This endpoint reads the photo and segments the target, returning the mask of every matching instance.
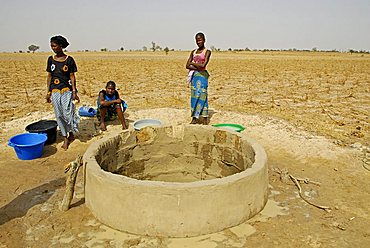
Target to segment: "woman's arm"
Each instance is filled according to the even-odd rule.
[[[77,96],[76,80],[75,74],[73,71],[71,74],[70,72],[70,77],[72,88],[72,100],[77,100],[79,102],[80,100],[78,94]]]
[[[52,77],[50,72],[48,72],[47,79],[47,89],[46,100],[49,104],[51,101],[51,94],[50,89],[51,79]]]
[[[101,106],[102,106],[106,107],[111,105],[113,103],[108,102],[110,101],[105,101],[104,95],[101,91],[99,94],[100,107]]]
[[[190,70],[196,70],[197,68],[193,65],[191,64],[193,59],[193,54],[194,50],[191,52],[186,64],[186,68]]]
[[[70,73],[70,77],[72,88],[72,92],[77,92],[76,85],[76,79],[74,71],[73,73]]]
[[[117,104],[121,104],[122,102],[122,100],[120,98],[119,93],[116,89],[115,94],[116,92],[116,99],[112,101]]]
[[[207,50],[205,56],[205,60],[204,62],[200,64],[192,62],[190,62],[190,66],[191,65],[197,68],[197,69],[204,68],[206,67],[209,61],[211,55],[211,51],[209,50]]]
[[[121,103],[121,99],[118,98],[118,99],[110,101],[106,101],[104,97],[104,95],[101,91],[101,93],[99,93],[100,106],[106,107],[114,104],[118,104]]]

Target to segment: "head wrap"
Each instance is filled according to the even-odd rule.
[[[62,36],[58,35],[60,36],[55,36],[50,39],[50,42],[56,43],[57,44],[63,48],[66,48],[69,44],[67,40],[67,39]]]

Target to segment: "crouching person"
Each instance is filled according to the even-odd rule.
[[[100,127],[102,131],[106,131],[106,121],[113,120],[117,115],[122,125],[122,129],[127,129],[126,120],[125,122],[124,113],[128,105],[121,99],[120,99],[118,91],[116,89],[116,85],[114,81],[110,81],[106,83],[106,88],[100,91],[97,102],[98,107],[97,116],[100,123]]]

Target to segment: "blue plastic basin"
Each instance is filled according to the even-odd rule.
[[[88,117],[92,117],[96,115],[96,111],[95,109],[90,107],[83,106],[79,108],[79,115],[81,116]]]
[[[14,136],[9,139],[8,144],[9,146],[13,147],[15,151],[18,158],[22,160],[30,160],[41,157],[43,150],[45,142],[47,139],[47,135],[43,133],[42,134],[36,133],[25,133],[23,134],[19,134]]]

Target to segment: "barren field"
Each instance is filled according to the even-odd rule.
[[[222,110],[279,117],[313,132],[348,143],[360,142],[369,145],[370,81],[370,55],[330,53],[309,53],[248,52],[238,53],[226,52],[213,54],[208,68],[211,75],[210,81],[209,100],[211,108]],[[95,105],[97,95],[100,89],[105,87],[105,82],[112,80],[117,83],[121,93],[133,109],[160,107],[168,107],[187,108],[189,100],[187,95],[185,62],[188,56],[188,52],[170,52],[167,56],[163,53],[114,52],[106,53],[71,53],[78,65],[77,81],[82,102]],[[51,54],[0,54],[0,81],[3,86],[1,92],[4,102],[0,107],[0,121],[6,121],[23,116],[33,111],[51,111],[52,107],[43,101],[46,90],[46,59]]]
[[[265,147],[269,158],[270,196],[266,209],[253,220],[216,234],[186,239],[172,239],[160,237],[143,237],[113,230],[96,220],[84,203],[81,171],[78,179],[74,204],[68,212],[58,211],[58,205],[63,197],[65,180],[63,166],[76,158],[77,154],[83,154],[89,144],[103,136],[95,128],[95,119],[82,118],[79,135],[68,151],[62,152],[60,136],[55,144],[45,147],[43,157],[28,162],[18,160],[12,148],[7,146],[7,141],[12,135],[23,132],[26,125],[43,118],[53,119],[52,106],[45,103],[46,83],[46,59],[52,53],[18,54],[0,53],[0,95],[3,100],[0,109],[0,247],[258,247],[370,247],[370,174],[369,170],[370,140],[370,55],[312,52],[213,52],[208,68],[211,76],[209,86],[209,104],[214,113],[210,123],[239,123],[246,127],[245,133],[253,137]],[[182,124],[190,122],[189,111],[189,90],[186,85],[187,72],[184,65],[190,52],[171,52],[166,56],[164,52],[89,52],[85,53],[69,53],[75,58],[78,69],[76,76],[81,104],[95,105],[97,94],[110,79],[116,82],[121,95],[130,106],[126,114],[131,126],[134,120],[147,117],[159,118],[167,124]],[[304,184],[304,194],[314,202],[330,206],[332,211],[328,213],[302,201],[293,182],[283,182],[275,168],[287,168],[293,175],[319,181],[321,185]],[[109,125],[107,133],[119,132],[119,125]]]

